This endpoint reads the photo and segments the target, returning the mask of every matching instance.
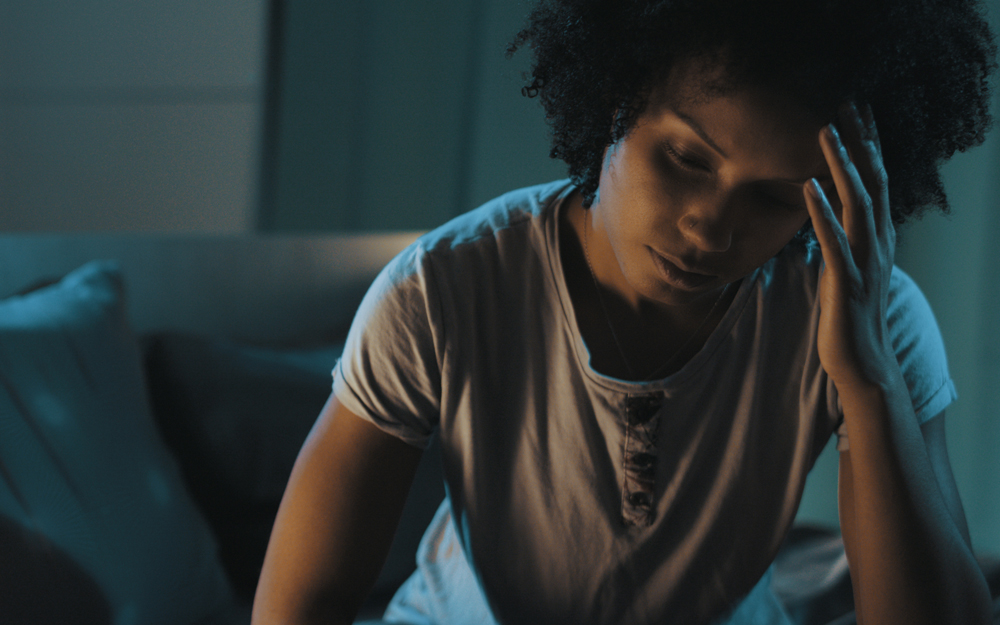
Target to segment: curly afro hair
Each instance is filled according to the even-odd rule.
[[[898,225],[929,207],[949,211],[938,168],[951,155],[981,143],[990,124],[989,78],[995,68],[996,45],[977,0],[543,0],[531,12],[528,23],[509,46],[508,56],[527,44],[534,54],[534,64],[523,94],[541,99],[554,136],[550,156],[564,160],[588,207],[595,201],[605,149],[625,136],[642,113],[654,86],[665,78],[674,61],[702,56],[723,63],[726,84],[711,85],[713,94],[751,84],[776,89],[832,121],[838,104],[847,98],[870,104],[878,125],[886,171],[891,182],[891,215]]]

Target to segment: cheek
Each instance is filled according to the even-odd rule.
[[[602,194],[601,199],[602,207],[607,209],[607,218],[606,227],[620,239],[633,239],[646,240],[652,235],[662,235],[671,230],[671,216],[676,214],[676,208],[683,200],[683,194],[676,189],[669,189],[657,181],[635,176],[633,171],[633,176],[627,180],[623,177],[618,180],[610,197]]]
[[[789,243],[808,221],[808,216],[804,215],[788,220],[784,220],[779,223],[772,223],[761,235],[761,242],[762,252],[765,257],[763,260],[767,260],[779,252]]]
[[[749,264],[757,266],[764,263],[780,251],[785,245],[791,241],[794,237],[808,221],[808,214],[803,211],[784,214],[779,212],[748,217],[748,222],[744,224],[742,243],[743,252],[741,256]]]

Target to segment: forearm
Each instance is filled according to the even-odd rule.
[[[876,624],[901,623],[985,623],[989,620],[990,602],[987,585],[969,546],[944,501],[931,467],[921,432],[914,415],[909,395],[898,369],[889,369],[875,382],[838,386],[850,441],[850,451],[841,455],[841,462],[849,463],[847,488],[851,488],[853,531],[845,534],[860,623]]]

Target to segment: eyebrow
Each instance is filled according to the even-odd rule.
[[[673,109],[674,114],[679,118],[714,150],[726,159],[729,156],[718,146],[698,123],[691,117],[680,111]],[[786,179],[778,179],[773,182],[776,182],[797,185],[805,184],[810,178],[800,180]],[[832,183],[833,179],[830,174],[815,177],[817,181],[822,184],[827,183]]]
[[[697,122],[689,116],[675,109],[673,114],[678,117],[697,135],[714,150],[720,154],[723,158],[729,158],[729,155],[724,152],[719,146]],[[790,178],[782,178],[774,181],[783,183],[800,185],[809,182],[809,178],[804,178],[801,180],[793,180]],[[821,176],[813,176],[819,184],[833,183],[833,176],[828,174]]]
[[[693,131],[715,151],[725,158],[729,157],[711,138],[697,122],[687,115],[674,109],[674,112]]]

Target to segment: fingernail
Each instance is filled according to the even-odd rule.
[[[807,184],[807,187],[809,191],[817,200],[822,199],[823,195],[822,189],[815,178],[810,178]]]
[[[826,130],[829,135],[836,143],[840,144],[840,136],[833,123],[826,125]]]
[[[874,120],[871,107],[868,103],[865,103],[862,108],[861,114],[864,121],[867,125],[872,126],[874,125]]]

